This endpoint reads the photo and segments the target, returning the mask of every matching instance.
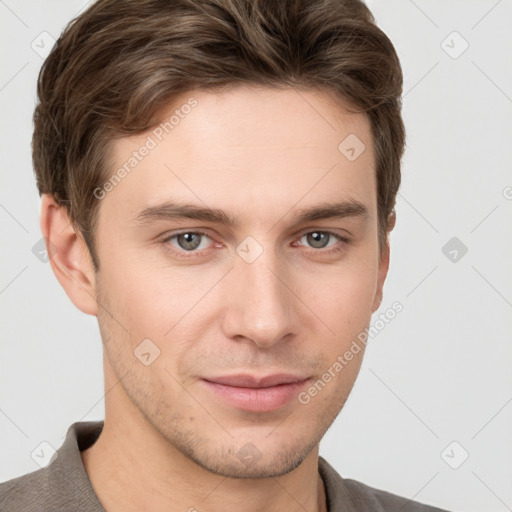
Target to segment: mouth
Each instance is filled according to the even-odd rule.
[[[294,399],[300,391],[309,381],[311,377],[287,374],[275,374],[262,377],[248,374],[241,374],[228,376],[203,378],[201,380],[209,392],[226,403],[238,409],[254,412],[269,412],[274,411],[284,406]]]

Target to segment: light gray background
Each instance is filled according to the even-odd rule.
[[[454,510],[497,512],[512,510],[512,346],[511,342],[512,294],[512,171],[512,2],[508,0],[374,0],[369,2],[378,22],[397,48],[405,74],[404,115],[408,136],[403,168],[403,183],[397,201],[397,225],[392,235],[391,263],[381,312],[398,299],[405,309],[370,341],[361,372],[349,401],[321,444],[321,452],[343,475],[401,495]],[[1,124],[0,222],[2,241],[0,256],[1,357],[0,362],[0,482],[39,468],[30,455],[44,441],[58,449],[72,421],[104,419],[101,342],[95,317],[86,316],[74,307],[61,288],[48,265],[33,255],[32,248],[41,238],[39,226],[39,199],[32,171],[30,147],[36,80],[48,35],[57,38],[66,23],[85,7],[82,1],[28,1],[0,0],[1,54],[0,82]],[[441,250],[455,236],[469,249],[454,263]],[[456,470],[448,466],[459,464],[466,450],[470,457]],[[470,47],[459,57],[466,40]]]

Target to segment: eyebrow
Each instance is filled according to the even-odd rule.
[[[136,224],[142,226],[158,220],[172,220],[187,219],[204,221],[223,225],[227,227],[233,227],[237,225],[237,218],[229,215],[224,210],[207,208],[192,204],[179,204],[171,201],[167,201],[153,206],[148,207],[139,212],[134,219]],[[295,217],[295,222],[298,224],[309,222],[336,218],[340,219],[353,217],[357,217],[365,219],[369,219],[369,210],[364,204],[356,200],[329,203],[325,203],[298,210]]]

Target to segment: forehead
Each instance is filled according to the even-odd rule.
[[[376,194],[374,155],[370,124],[366,115],[347,112],[342,103],[324,91],[282,90],[243,86],[219,93],[196,90],[178,96],[160,114],[161,123],[145,133],[119,139],[112,146],[109,170],[111,177],[124,167],[123,177],[106,196],[101,209],[123,211],[126,218],[132,218],[143,209],[170,199],[215,208],[231,209],[237,217],[257,214],[262,220],[265,213],[280,213],[294,206],[305,207],[319,201],[337,201],[350,198],[367,205],[369,212],[374,214]]]

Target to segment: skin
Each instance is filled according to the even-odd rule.
[[[270,412],[245,411],[227,403],[204,385],[203,377],[248,373],[258,376],[283,373],[306,375],[316,382],[369,324],[373,312],[379,307],[389,263],[389,246],[379,254],[374,152],[369,121],[365,115],[344,113],[342,102],[323,91],[299,91],[239,86],[221,93],[191,91],[174,100],[162,120],[193,96],[199,104],[101,201],[96,237],[101,270],[95,275],[84,241],[73,229],[65,211],[48,195],[42,196],[41,230],[57,250],[50,263],[65,292],[82,312],[97,316],[104,347],[105,397],[105,425],[98,441],[81,455],[93,487],[106,511],[236,510],[257,511],[326,510],[325,491],[318,470],[318,444],[342,408],[352,388],[362,362],[363,350],[306,405],[295,399]],[[239,222],[232,227],[201,220],[164,218],[141,226],[133,220],[142,209],[166,200],[222,209]],[[355,199],[367,207],[368,216],[322,219],[297,225],[298,210],[321,204]],[[145,142],[149,133],[118,139],[111,148],[112,174]],[[355,134],[367,148],[355,161],[349,161],[337,147],[350,134]],[[253,263],[247,263],[235,250],[250,235],[264,251]],[[150,339],[161,354],[147,367],[133,353],[143,339]],[[201,229],[207,233],[191,257],[182,237],[164,240],[174,234]],[[236,453],[250,442],[262,457],[249,463],[241,461]],[[347,245],[334,236],[324,236],[319,244],[307,234],[325,230],[350,239]],[[339,246],[340,252],[325,252]]]

